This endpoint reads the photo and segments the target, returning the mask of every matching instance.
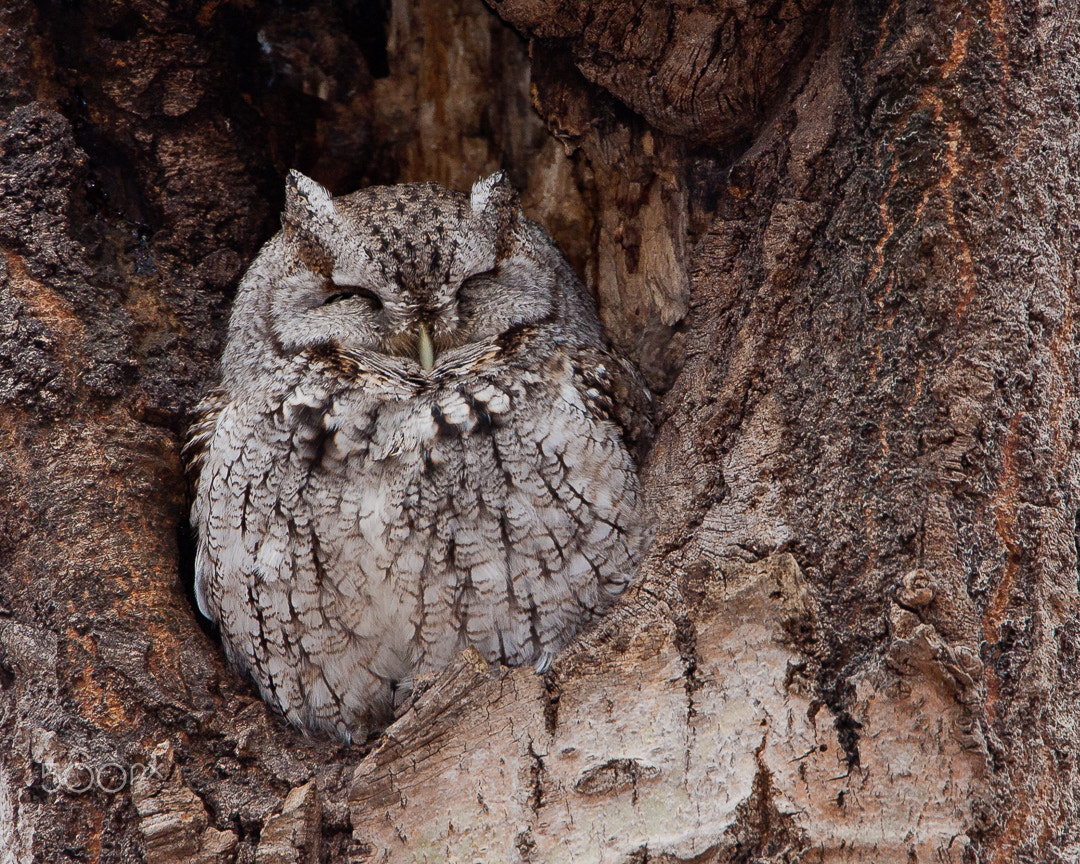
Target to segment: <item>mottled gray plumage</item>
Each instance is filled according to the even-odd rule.
[[[490,660],[544,667],[586,622],[606,608],[633,576],[651,532],[627,442],[647,425],[648,397],[635,373],[608,349],[588,295],[544,231],[524,217],[513,191],[499,174],[477,183],[469,197],[431,184],[373,188],[335,199],[315,182],[293,171],[289,179],[283,230],[266,245],[239,284],[218,386],[201,404],[188,449],[198,476],[192,520],[198,531],[196,593],[201,610],[219,625],[228,656],[295,725],[350,740],[384,723],[415,675],[438,670],[469,645]]]

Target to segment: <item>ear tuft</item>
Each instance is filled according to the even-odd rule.
[[[327,219],[335,212],[331,194],[325,187],[298,171],[290,170],[286,182],[286,199],[284,221],[299,224],[309,219]]]
[[[477,180],[472,187],[470,197],[470,205],[474,214],[479,214],[487,210],[498,208],[516,201],[517,193],[503,171],[498,171],[487,177]]]

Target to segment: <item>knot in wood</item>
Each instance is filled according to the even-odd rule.
[[[902,605],[916,609],[926,607],[933,601],[935,594],[932,578],[928,572],[920,567],[906,573],[903,577],[901,587],[897,598]]]
[[[586,770],[575,784],[575,790],[581,794],[589,796],[617,793],[637,786],[639,781],[654,779],[660,775],[660,769],[636,759],[623,758],[610,760],[603,764]]]

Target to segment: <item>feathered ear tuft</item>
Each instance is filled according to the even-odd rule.
[[[470,205],[474,217],[487,224],[491,233],[495,240],[496,256],[500,258],[507,254],[525,219],[517,192],[503,171],[499,171],[474,183],[470,196]]]
[[[480,214],[485,211],[496,210],[504,206],[517,203],[517,193],[503,171],[498,171],[487,177],[477,180],[472,187],[470,197],[470,205],[474,214]]]
[[[296,170],[291,170],[286,181],[286,201],[283,221],[298,225],[309,219],[321,220],[329,218],[334,213],[334,206],[330,192],[320,184]]]

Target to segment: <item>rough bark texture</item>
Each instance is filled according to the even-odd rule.
[[[1077,699],[1080,695],[1080,359],[1074,327],[1080,150],[1080,37],[1068,5],[1014,2],[575,2],[448,0],[280,4],[10,1],[0,17],[0,861],[202,862],[527,861],[1057,861],[1080,856]],[[460,187],[502,165],[594,290],[613,340],[633,354],[662,398],[661,423],[645,472],[661,530],[638,584],[616,611],[542,677],[461,656],[383,737],[351,750],[301,738],[224,667],[219,646],[192,610],[180,443],[189,412],[220,350],[232,284],[277,221],[285,170],[297,166],[341,193],[366,183],[432,179]]]

